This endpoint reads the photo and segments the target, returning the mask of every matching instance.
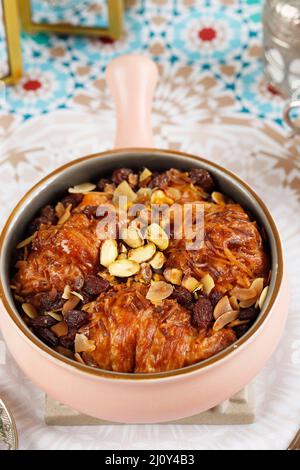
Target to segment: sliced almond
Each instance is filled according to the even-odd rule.
[[[215,331],[219,331],[220,330],[225,326],[237,319],[239,312],[237,311],[231,310],[218,317],[215,322],[213,326],[213,330]]]
[[[36,231],[33,235],[27,238],[18,244],[16,248],[19,249],[23,248],[31,244],[34,239],[36,238],[37,234],[37,232]]]
[[[65,211],[65,209],[64,205],[60,202],[58,202],[55,208],[56,215],[58,218],[59,220],[62,217]]]
[[[93,352],[96,348],[95,342],[91,340],[90,340],[83,334],[76,334],[75,339],[75,351],[76,353],[85,352]]]
[[[62,225],[69,220],[70,216],[71,216],[72,204],[69,204],[65,210],[64,214],[63,214],[59,220],[58,219],[57,225]]]
[[[172,285],[167,283],[163,281],[156,281],[151,284],[151,285],[146,296],[147,299],[154,303],[159,302],[169,297],[172,293],[174,289]]]
[[[74,357],[77,362],[85,365],[85,363],[83,359],[79,353],[75,353],[74,356]]]
[[[246,324],[250,323],[249,322],[249,320],[241,320],[237,319],[233,321],[228,324],[229,327],[232,328]]]
[[[77,297],[72,295],[70,299],[65,302],[62,309],[63,314],[64,314],[76,308],[76,307],[80,302],[81,300]]]
[[[139,179],[140,183],[141,182],[145,180],[151,176],[152,174],[152,173],[149,169],[145,168],[141,173]]]
[[[242,301],[246,301],[255,298],[257,294],[256,295],[256,290],[250,287],[251,288],[242,288],[236,287],[231,291],[231,295],[235,296],[238,300]]]
[[[84,301],[84,297],[79,293],[75,291],[71,291],[71,294],[77,297],[82,301]]]
[[[252,306],[256,303],[257,297],[255,297],[253,298],[248,300],[242,301],[239,303],[239,307],[242,308],[247,308]]]
[[[164,230],[158,225],[158,224],[154,223],[149,226],[147,230],[147,234],[148,240],[149,240],[155,244],[161,251],[163,251],[167,249],[169,245],[169,240],[168,236]]]
[[[96,189],[96,185],[88,182],[87,182],[75,186],[71,188],[69,188],[69,193],[74,194],[85,194],[93,191]]]
[[[193,292],[199,287],[201,283],[195,278],[191,276],[185,276],[182,281],[181,285],[191,292]]]
[[[48,315],[55,319],[56,320],[60,322],[61,321],[63,321],[63,316],[60,314],[56,312],[50,311],[45,314]]]
[[[135,186],[138,184],[139,179],[137,174],[135,174],[131,173],[128,177],[128,181],[130,185],[134,187]]]
[[[267,296],[269,287],[267,285],[263,290],[259,298],[258,303],[259,308],[262,309],[263,306]]]
[[[137,195],[132,189],[128,182],[124,180],[125,181],[121,182],[115,190],[113,196],[113,202],[115,203],[119,203],[120,199],[120,197],[125,198],[127,203],[133,202],[137,199]]]
[[[164,254],[162,252],[158,251],[157,251],[154,256],[149,262],[152,268],[158,270],[162,268],[166,260],[166,258]]]
[[[158,273],[154,273],[153,276],[153,281],[164,281],[165,279],[163,275]]]
[[[24,298],[18,295],[19,294],[14,294],[14,296],[15,300],[21,303],[24,303]]]
[[[202,277],[201,282],[203,286],[203,289],[206,295],[208,295],[215,286],[214,280],[210,274],[207,274]]]
[[[123,230],[122,234],[122,238],[127,245],[132,248],[136,248],[141,247],[144,243],[143,237],[137,227],[130,225],[127,229]]]
[[[151,242],[147,244],[138,248],[130,250],[128,254],[128,259],[134,261],[135,261],[140,264],[150,260],[154,255],[156,251],[156,247],[155,244]]]
[[[166,268],[163,274],[166,280],[172,284],[179,285],[181,284],[181,282],[183,274],[182,270],[175,268]]]
[[[114,276],[121,277],[129,277],[134,275],[138,273],[140,269],[140,265],[136,261],[127,259],[129,260],[118,260],[109,265],[108,269],[110,274]]]
[[[66,336],[68,333],[68,327],[66,323],[67,322],[62,321],[51,327],[51,330],[57,335],[55,336],[61,337]]]
[[[259,297],[263,290],[264,283],[264,279],[262,278],[258,278],[254,280],[251,285],[251,289],[255,290],[257,297]]]
[[[219,192],[213,192],[211,195],[213,201],[217,204],[222,205],[226,204],[226,202],[225,198],[223,194]]]
[[[27,303],[23,303],[22,306],[22,308],[25,313],[29,318],[33,319],[37,317],[38,315],[38,313],[35,307],[31,304]]]
[[[154,191],[151,197],[151,203],[160,205],[165,204],[170,205],[174,204],[174,200],[169,197],[161,190],[156,190],[158,191]]]
[[[214,309],[213,315],[215,319],[219,318],[221,316],[225,313],[233,309],[232,308],[228,296],[223,296],[216,305]]]
[[[66,300],[70,299],[71,295],[71,289],[69,285],[66,285],[64,289],[63,296],[62,294],[62,299]]]
[[[120,254],[127,254],[128,250],[126,246],[122,243],[119,244],[119,248],[118,250]]]
[[[127,258],[127,254],[125,253],[120,253],[117,259],[118,260],[128,259]]]
[[[229,301],[233,310],[239,310],[239,305],[238,301],[236,297],[232,295],[232,296],[229,297]]]
[[[100,256],[100,264],[105,267],[107,267],[111,264],[117,259],[118,255],[118,246],[116,240],[110,239],[106,239],[103,243],[101,247]]]

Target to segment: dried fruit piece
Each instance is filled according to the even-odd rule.
[[[71,188],[69,188],[69,193],[72,194],[86,194],[95,190],[96,189],[96,185],[92,183],[86,182],[88,183],[83,183],[75,186]]]
[[[156,251],[156,247],[153,243],[149,243],[145,245],[135,249],[130,250],[128,254],[128,259],[131,260],[135,261],[140,264],[145,262],[151,259],[154,255]]]
[[[154,223],[148,227],[147,232],[147,238],[152,242],[162,251],[166,250],[168,248],[169,244],[169,240],[168,236],[164,230],[158,225],[158,224]]]
[[[84,325],[87,322],[88,318],[88,313],[80,310],[72,310],[67,313],[64,317],[64,319],[68,327],[77,329]]]
[[[166,280],[166,281],[176,285],[180,285],[182,279],[183,273],[180,269],[174,268],[166,268],[163,274]]]
[[[34,319],[38,316],[38,313],[35,307],[32,305],[28,303],[23,303],[22,306],[22,308],[25,313],[29,318]]]
[[[149,182],[148,187],[152,189],[156,187],[158,187],[160,188],[164,186],[168,185],[169,181],[169,177],[167,173],[164,173],[160,174],[155,174],[151,181]]]
[[[152,174],[152,173],[149,169],[145,168],[141,173],[139,179],[140,183],[141,182],[145,180],[151,176]]]
[[[154,281],[151,285],[147,293],[146,298],[152,302],[156,303],[161,301],[169,297],[170,297],[173,292],[174,289],[172,285],[167,283],[163,281]]]
[[[23,248],[31,244],[34,239],[36,238],[37,234],[37,232],[35,232],[35,233],[18,244],[16,248],[19,249]]]
[[[129,178],[128,177],[134,172],[131,169],[127,168],[121,168],[114,170],[114,171],[112,175],[112,181],[117,185],[118,185]]]
[[[132,248],[136,248],[141,247],[144,243],[143,237],[137,227],[130,225],[128,228],[123,230],[122,233],[122,238],[127,245]]]
[[[52,347],[54,347],[58,346],[59,340],[57,336],[49,329],[45,328],[37,328],[35,331],[35,332],[40,339],[41,339],[47,344]]]
[[[129,183],[131,187],[133,187],[137,186],[139,179],[138,180],[138,175],[133,173],[128,176],[128,183]]]
[[[58,338],[59,336],[59,338],[67,335],[68,333],[68,327],[66,323],[67,322],[62,321],[51,327],[51,331],[55,333]]]
[[[210,292],[209,294],[209,298],[214,308],[216,306],[219,301],[223,296],[223,295],[220,291],[219,292],[215,286]]]
[[[76,334],[75,339],[75,351],[76,353],[85,352],[93,352],[96,348],[95,342],[91,340],[90,340],[83,334]]]
[[[193,297],[191,293],[184,287],[180,286],[176,286],[173,291],[171,298],[176,300],[179,304],[187,308],[191,306],[193,299]]]
[[[257,318],[259,311],[254,307],[248,307],[250,308],[241,309],[239,313],[239,319],[242,320],[254,320]]]
[[[232,322],[232,321],[236,320],[240,312],[232,310],[225,313],[218,317],[213,326],[213,330],[215,331],[219,331],[220,330],[225,326]]]
[[[174,200],[170,198],[161,190],[156,190],[158,191],[154,191],[151,197],[151,203],[160,205],[165,204],[170,205],[174,204]]]
[[[166,258],[164,254],[162,252],[158,251],[157,251],[154,256],[149,262],[152,268],[158,270],[162,268],[166,260]]]
[[[105,292],[109,289],[110,285],[110,283],[106,280],[98,276],[92,275],[88,275],[85,279],[85,281],[83,289],[84,293],[91,297],[100,295],[101,293]]]
[[[214,280],[210,274],[207,274],[202,277],[201,282],[203,286],[203,289],[206,295],[209,295],[211,291],[215,286]]]
[[[181,285],[185,288],[190,292],[193,292],[200,287],[201,283],[195,278],[191,276],[185,276],[182,281]]]
[[[57,320],[52,317],[48,315],[40,315],[42,316],[38,316],[32,319],[31,324],[34,328],[48,328],[56,324],[57,322]]]
[[[98,188],[100,192],[105,192],[106,190],[107,185],[111,185],[111,180],[105,178],[101,178],[98,182],[97,184],[97,188]]]
[[[119,277],[129,277],[134,275],[138,273],[140,269],[140,265],[136,261],[130,260],[118,260],[114,262],[108,267],[108,268],[111,275]]]
[[[222,315],[227,312],[232,310],[232,309],[228,296],[223,296],[217,304],[214,309],[213,315],[215,319],[219,318]]]
[[[100,264],[105,267],[107,267],[111,264],[117,259],[118,255],[118,246],[116,240],[110,239],[106,239],[103,243],[101,247],[100,256]]]
[[[83,196],[82,194],[70,194],[65,197],[61,201],[64,207],[66,207],[70,204],[71,204],[73,208],[80,204],[82,202]]]
[[[192,320],[194,325],[199,328],[207,328],[210,322],[213,321],[213,308],[211,303],[209,299],[205,297],[201,296],[202,297],[199,297],[196,303],[193,308],[193,313]]]
[[[73,295],[72,295],[69,300],[66,301],[63,306],[62,310],[63,314],[64,314],[75,309],[78,304],[79,304],[81,300],[77,297]]]
[[[213,192],[211,195],[212,199],[215,203],[220,205],[224,205],[226,204],[226,200],[223,194],[219,192]]]
[[[201,187],[205,192],[210,193],[214,188],[215,184],[213,179],[211,175],[207,170],[198,168],[195,168],[190,171],[189,175],[193,183]]]

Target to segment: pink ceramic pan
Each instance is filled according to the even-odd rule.
[[[40,387],[55,399],[76,409],[85,414],[111,421],[131,423],[151,423],[175,420],[196,414],[214,406],[236,393],[252,380],[265,364],[276,347],[283,331],[288,309],[288,291],[280,237],[271,215],[263,202],[252,189],[237,177],[223,168],[202,158],[171,151],[154,149],[150,122],[152,97],[157,78],[157,69],[153,62],[143,56],[129,56],[114,60],[108,69],[107,80],[116,104],[117,126],[116,150],[81,158],[56,170],[30,190],[13,211],[4,228],[1,239],[1,297],[0,326],[9,349],[22,370]],[[223,191],[251,211],[265,230],[269,240],[272,266],[272,275],[268,295],[261,314],[250,330],[232,346],[209,359],[185,368],[163,373],[149,374],[127,374],[95,369],[75,362],[55,352],[33,335],[20,318],[9,288],[9,269],[14,248],[24,235],[24,229],[39,208],[64,193],[69,186],[103,175],[123,165],[135,168],[147,167],[160,170],[176,167],[188,170],[194,167],[203,167],[211,172]]]

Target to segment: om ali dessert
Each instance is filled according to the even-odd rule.
[[[217,191],[213,178],[206,170],[196,168],[187,173],[172,169],[163,173],[153,173],[147,168],[138,173],[126,168],[115,169],[110,178],[100,180],[97,184],[85,183],[71,188],[63,199],[43,208],[28,228],[28,237],[18,245],[11,287],[24,321],[41,340],[61,354],[93,367],[126,373],[152,373],[178,369],[206,359],[228,347],[244,334],[256,320],[267,294],[269,274],[268,254],[263,235],[255,221],[241,206]],[[184,220],[175,216],[175,207],[179,210],[187,205],[190,209],[192,235],[186,233]],[[203,242],[191,245],[197,233],[196,211],[202,207],[203,225]],[[158,215],[154,223],[151,217],[154,206]],[[108,224],[106,220],[114,220],[116,225]]]

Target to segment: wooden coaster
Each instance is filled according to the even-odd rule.
[[[185,424],[190,425],[199,424],[212,425],[245,424],[252,424],[255,420],[255,397],[254,384],[250,384],[240,392],[224,402],[208,411],[189,417],[177,421],[162,423],[159,424]],[[121,423],[109,422],[84,415],[54,400],[46,395],[45,408],[45,424],[53,426],[76,426],[109,425],[117,425]]]

